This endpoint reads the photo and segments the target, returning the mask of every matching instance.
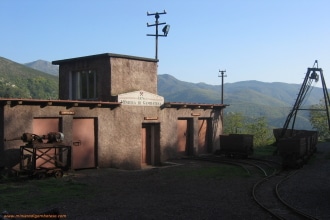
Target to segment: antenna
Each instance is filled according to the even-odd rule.
[[[151,16],[154,15],[156,20],[154,24],[151,24],[147,23],[147,27],[155,26],[156,28],[156,34],[147,34],[147,36],[155,36],[155,49],[156,47],[155,55],[155,59],[159,60],[158,59],[158,37],[167,37],[170,27],[170,25],[166,25],[165,26],[166,22],[161,23],[160,24],[158,20],[160,16],[158,15],[167,14],[167,13],[164,9],[163,12],[159,12],[151,13],[147,12],[147,16]],[[158,26],[160,25],[165,25],[162,30],[162,31],[164,34],[162,35],[158,34]]]

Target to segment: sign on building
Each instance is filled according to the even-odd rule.
[[[118,102],[119,102],[123,105],[143,106],[156,106],[158,107],[164,104],[164,97],[151,93],[141,90],[139,91],[131,92],[118,95]]]

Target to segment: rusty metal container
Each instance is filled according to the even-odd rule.
[[[283,138],[279,140],[278,145],[277,143],[279,153],[281,156],[285,156],[289,154],[294,154],[299,157],[300,157],[306,154],[307,150],[307,144],[306,137],[293,137],[289,138]]]
[[[248,157],[248,156],[253,154],[253,135],[245,134],[230,134],[228,135],[220,135],[220,154],[224,154],[227,156],[237,156]]]

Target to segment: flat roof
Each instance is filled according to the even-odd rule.
[[[70,100],[55,100],[35,99],[29,99],[9,98],[0,98],[0,104],[3,105],[8,105],[12,106],[21,105],[38,105],[42,107],[49,106],[64,106],[69,108],[74,107],[80,107],[99,108],[103,108],[108,107],[113,108],[117,107],[121,105],[122,104],[118,102],[114,102],[94,101],[90,101]]]
[[[94,101],[71,100],[55,100],[35,99],[31,99],[11,98],[0,98],[0,105],[10,105],[11,107],[19,105],[39,105],[40,107],[53,106],[64,106],[68,108],[76,107],[80,107],[99,108],[115,108],[121,106],[121,102],[116,102]],[[226,108],[229,104],[214,104],[196,103],[174,102],[165,102],[160,108],[175,108],[179,109],[181,108],[202,109],[221,109]]]
[[[52,64],[56,65],[60,65],[60,64],[72,62],[80,60],[85,60],[99,58],[106,57],[123,58],[128,59],[145,61],[152,62],[158,62],[158,59],[149,58],[134,56],[126,55],[111,53],[102,53],[104,54],[99,54],[87,56],[72,58],[60,60],[52,61]]]
[[[226,107],[230,105],[226,104],[210,104],[198,103],[194,103],[176,102],[165,102],[164,104],[164,108],[182,108],[201,109],[221,109]]]

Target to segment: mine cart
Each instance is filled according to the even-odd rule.
[[[230,134],[228,135],[220,135],[220,154],[223,154],[227,156],[236,157],[248,157],[248,156],[253,154],[253,135],[245,134]]]
[[[318,136],[318,131],[298,130],[294,130],[295,136],[282,138],[277,141],[277,145],[278,153],[282,158],[282,166],[285,168],[299,168],[303,166],[303,164],[307,162],[311,156],[315,153]]]
[[[34,134],[28,133],[24,133],[21,138],[24,142],[28,142],[25,146],[20,146],[20,171],[29,175],[40,179],[52,175],[60,179],[63,175],[63,171],[69,170],[71,165],[71,146],[66,146],[61,143],[64,137],[62,133],[58,132],[51,132],[46,135],[40,136]],[[43,140],[48,140],[45,144]]]

